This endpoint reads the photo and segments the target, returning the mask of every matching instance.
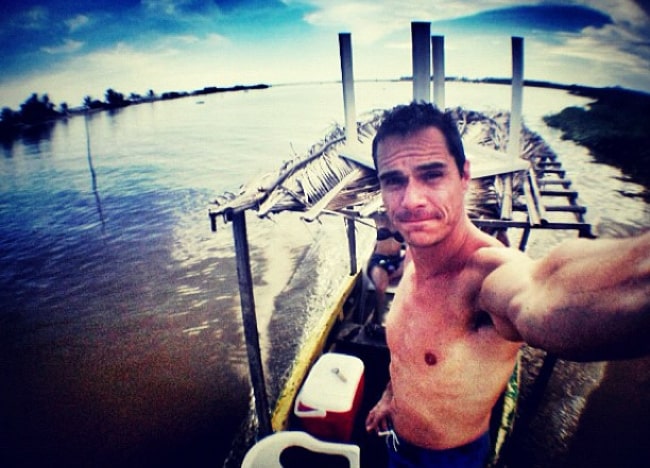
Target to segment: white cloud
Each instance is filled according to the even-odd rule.
[[[172,44],[165,40],[145,50],[136,49],[125,43],[120,43],[110,48],[70,58],[60,62],[46,74],[38,74],[3,83],[0,89],[0,105],[15,108],[35,90],[48,94],[55,103],[67,102],[72,108],[79,105],[87,94],[96,99],[103,99],[106,89],[111,88],[126,95],[132,92],[143,94],[152,89],[157,93],[168,91],[190,91],[208,86],[226,86],[241,82],[247,78],[238,74],[242,67],[235,59],[246,54],[221,50],[216,46],[229,44],[222,36],[214,34],[202,39],[190,35],[176,37]],[[71,44],[48,48],[50,53],[63,52]]]
[[[553,56],[563,64],[565,75],[568,69],[575,71],[574,82],[579,83],[589,79],[591,85],[600,86],[620,85],[637,89],[650,90],[650,77],[648,73],[650,69],[650,18],[633,0],[582,0],[574,2],[598,10],[610,16],[613,22],[600,28],[589,27],[584,29],[578,34],[566,34],[556,36],[562,41],[556,44],[545,45],[544,53]]]
[[[632,0],[577,0],[572,3],[598,10],[610,16],[615,23],[619,25],[625,25],[632,27],[647,26],[648,22],[647,14],[638,6],[636,1]]]
[[[226,37],[222,35],[215,33],[211,33],[206,36],[206,38],[205,43],[210,46],[221,46],[230,44],[230,40]]]
[[[622,51],[621,41],[611,40],[615,37],[620,35],[618,31],[611,27],[607,27],[604,31],[612,30],[610,34],[600,32],[593,34],[589,34],[588,30],[585,30],[585,34],[568,37],[560,46],[548,48],[548,53],[554,54],[565,57],[573,57],[611,65],[613,68],[624,67],[628,68],[638,63],[638,57]]]
[[[305,16],[305,21],[315,26],[336,29],[342,29],[354,33],[355,39],[364,44],[371,44],[393,32],[400,27],[398,22],[393,21],[385,15],[385,5],[381,3],[347,2],[333,2],[327,4],[327,7]]]
[[[195,44],[200,42],[200,38],[195,35],[186,34],[188,35],[178,35],[168,36],[159,41],[159,44],[170,45],[174,44],[181,45],[188,45]]]
[[[436,3],[434,8],[431,1],[369,1],[313,0],[308,3],[318,8],[303,19],[314,27],[308,40],[277,42],[272,36],[260,38],[253,43],[233,41],[218,33],[198,33],[198,28],[187,34],[164,37],[139,49],[123,43],[110,48],[58,61],[47,73],[3,82],[0,92],[0,104],[14,107],[36,90],[49,94],[54,102],[67,102],[72,106],[79,105],[86,94],[102,99],[106,88],[112,88],[127,95],[131,92],[143,94],[152,88],[156,92],[200,89],[205,86],[229,86],[234,84],[271,83],[332,80],[339,78],[338,51],[336,33],[347,30],[352,33],[356,79],[393,78],[410,73],[410,24],[412,20],[433,21],[462,13],[476,13],[478,8],[495,8],[513,5],[510,1],[472,2],[461,0]],[[601,2],[597,5],[611,3],[608,13],[617,12],[615,23],[602,28],[587,28],[578,34],[551,35],[549,43],[543,35],[526,38],[526,78],[599,86],[618,85],[650,90],[647,74],[650,59],[632,46],[648,39],[643,20],[630,20],[631,7],[615,9],[614,2]],[[510,72],[509,36],[448,35],[445,41],[448,75],[475,77],[508,76]],[[61,54],[82,48],[82,43],[68,40],[61,45],[45,48],[46,52]],[[170,8],[178,3],[162,2]]]
[[[647,21],[637,16],[638,10],[632,2],[589,2],[592,9],[608,3],[610,7],[601,9],[614,18],[614,23],[601,28],[587,28],[575,34],[555,34],[526,37],[526,78],[597,86],[621,85],[650,91],[650,80],[647,72],[650,68],[650,62],[638,44],[649,39],[650,35],[643,26]],[[319,8],[304,18],[310,24],[326,30],[325,34],[332,37],[332,49],[336,50],[336,31],[351,31],[354,48],[355,78],[390,78],[410,73],[410,22],[414,20],[432,21],[475,13],[489,9],[525,4],[539,4],[535,1],[526,2],[500,1],[477,2],[468,0],[441,2],[432,7],[430,0],[406,2],[398,1],[337,1],[313,0],[308,3]],[[510,39],[506,31],[503,36],[449,35],[446,39],[447,74],[472,77],[507,76],[511,73],[510,54]],[[624,23],[621,19],[635,17],[634,28],[630,22]]]
[[[523,5],[558,4],[556,0],[541,1],[537,0],[484,0],[480,2],[473,0],[450,0],[446,1],[416,0],[409,1],[397,0],[387,0],[378,2],[374,0],[356,0],[352,1],[340,0],[288,0],[284,3],[298,3],[310,5],[317,10],[306,15],[304,20],[313,26],[332,28],[347,28],[368,43],[388,36],[412,21],[438,21],[473,15],[483,11]],[[647,39],[650,34],[650,21],[644,11],[632,0],[570,0],[561,3],[565,5],[580,5],[600,11],[610,16],[613,20],[616,28],[625,30],[638,37]]]
[[[75,52],[79,50],[83,47],[83,42],[78,41],[69,39],[65,39],[63,45],[54,46],[50,46],[42,47],[41,50],[49,54],[64,54],[71,53]]]
[[[230,44],[230,40],[225,36],[215,33],[208,33],[207,35],[201,36],[194,34],[187,34],[162,36],[150,45],[149,50],[157,50],[166,48],[170,48],[174,49],[180,47],[206,46],[217,47],[226,46]]]
[[[648,55],[639,54],[638,50],[630,49],[628,39],[622,37],[626,31],[610,26],[598,30],[586,29],[582,35],[568,37],[561,45],[546,47],[545,53],[561,58],[566,66],[575,66],[581,65],[583,69],[577,69],[575,81],[585,80],[585,70],[590,79],[599,85],[609,85],[618,84],[630,86],[641,86],[647,90],[650,86],[650,80],[648,73],[650,62]],[[644,80],[646,84],[642,86]]]
[[[445,1],[417,0],[413,1],[393,0],[387,0],[378,2],[374,0],[357,0],[353,1],[339,0],[310,0],[296,2],[310,5],[316,8],[315,12],[310,13],[305,16],[305,21],[314,26],[332,28],[342,28],[352,31],[361,44],[370,44],[388,36],[402,29],[413,21],[437,21],[451,19],[474,14],[482,11],[516,5],[535,4],[540,2],[533,0],[522,0],[515,2],[511,0],[484,0],[480,2],[473,0],[455,0]],[[297,3],[289,1],[284,3]]]
[[[219,7],[215,3],[206,1],[186,0],[142,0],[142,4],[147,11],[155,15],[160,15],[175,16],[184,15],[192,11],[197,12],[201,11],[205,12],[209,11],[212,12],[219,11]]]
[[[177,9],[176,6],[179,2],[175,0],[143,0],[143,4],[147,10],[154,12],[160,13],[161,12],[168,15],[172,15],[175,14]],[[181,0],[180,4],[184,2]]]
[[[79,29],[88,24],[90,20],[88,16],[81,14],[75,16],[64,21],[70,32],[74,32]]]
[[[650,59],[650,17],[632,0],[601,0],[593,2],[587,1],[582,3],[593,8],[598,8],[612,18],[614,24],[598,29],[590,28],[582,32],[594,36],[606,49],[611,44],[615,45],[617,49],[627,53],[638,54]]]
[[[18,26],[26,29],[41,30],[48,26],[48,22],[50,17],[47,8],[40,6],[36,6],[20,14],[18,20]]]

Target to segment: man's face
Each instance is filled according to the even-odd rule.
[[[464,196],[469,184],[469,163],[465,162],[464,175],[460,175],[453,157],[448,150],[444,136],[440,130],[434,127],[428,127],[406,137],[390,136],[378,144],[377,151],[378,174],[385,208],[394,225],[405,237],[408,244],[418,247],[432,246],[445,238],[464,216]]]

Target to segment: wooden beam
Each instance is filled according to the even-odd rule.
[[[339,33],[339,40],[341,67],[345,120],[345,132],[347,144],[352,144],[357,142],[358,136],[356,118],[353,67],[351,37],[350,33]]]
[[[245,211],[233,211],[232,216],[240,297],[241,309],[251,381],[254,393],[256,410],[259,427],[258,433],[262,437],[269,435],[272,431],[268,398],[266,391],[259,340],[253,290],[253,285],[250,262],[245,215]]]
[[[433,101],[437,108],[444,112],[445,108],[445,68],[444,45],[444,36],[433,36],[431,39],[432,50],[433,70],[434,81],[433,88]]]
[[[413,87],[413,100],[416,101],[430,102],[431,63],[430,44],[430,22],[412,22],[411,27],[412,49]]]

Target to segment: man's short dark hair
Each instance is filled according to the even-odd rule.
[[[444,135],[448,151],[454,159],[460,174],[464,174],[465,155],[460,134],[455,120],[450,113],[444,113],[431,103],[421,102],[412,102],[407,105],[399,105],[384,113],[383,120],[372,142],[372,155],[375,166],[377,169],[377,149],[380,142],[391,136],[406,137],[428,127],[438,128]]]

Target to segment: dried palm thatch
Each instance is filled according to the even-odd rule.
[[[266,174],[243,186],[237,195],[225,194],[220,197],[210,211],[217,214],[225,214],[230,210],[255,209],[261,218],[283,211],[303,212],[305,219],[312,220],[324,213],[339,213],[348,216],[356,214],[362,217],[368,216],[381,207],[378,181],[374,169],[342,156],[341,151],[345,144],[344,129],[337,125],[320,141],[313,145],[307,153],[283,164],[277,172]],[[464,142],[475,144],[498,151],[505,151],[508,141],[509,113],[486,114],[457,108],[451,110],[458,123]],[[473,180],[466,201],[470,217],[479,218],[498,219],[502,194],[500,178],[492,176]],[[383,111],[375,111],[368,114],[358,125],[359,142],[370,152],[370,144],[383,117]],[[537,153],[551,151],[540,137],[525,129],[522,134],[523,148],[522,158],[529,159]],[[515,194],[522,192],[520,180],[515,177]]]

